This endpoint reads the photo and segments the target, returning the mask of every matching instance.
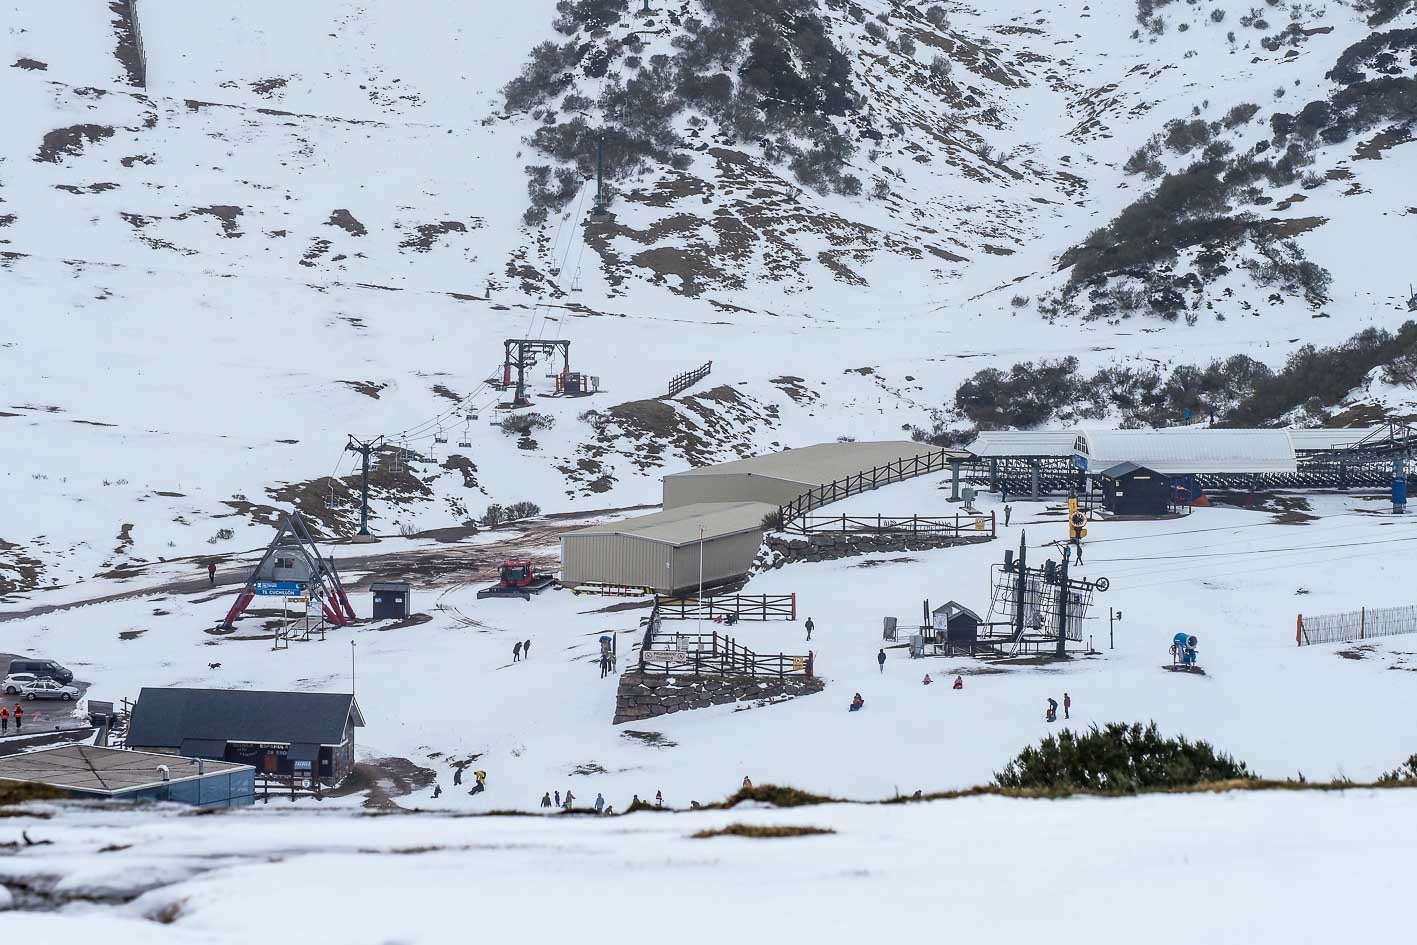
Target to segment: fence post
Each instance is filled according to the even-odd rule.
[[[791,620],[795,622],[797,618],[796,596],[796,592],[791,592]]]
[[[1297,615],[1296,630],[1296,646],[1302,646],[1303,619],[1302,614]]]
[[[1366,608],[1365,606],[1360,608],[1360,641],[1365,639]]]
[[[991,510],[990,515],[990,525],[991,537],[997,537],[996,512],[997,511]]]
[[[779,679],[781,680],[785,678],[784,660],[785,658],[781,651],[779,655],[778,670]]]

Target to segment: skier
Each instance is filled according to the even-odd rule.
[[[514,662],[520,661],[523,645],[520,641],[515,643],[513,652],[514,654]]]
[[[8,708],[0,707],[0,735],[8,734],[9,720],[10,716]]]
[[[573,793],[569,790],[565,793],[564,808],[568,811],[572,809],[574,798]]]
[[[955,690],[962,690],[964,686],[962,675],[957,675],[952,687]]]
[[[1058,705],[1057,701],[1050,697],[1048,699],[1048,707],[1045,714],[1045,718],[1047,722],[1051,723],[1056,721],[1056,713]]]
[[[859,712],[864,705],[864,699],[858,691],[854,696],[849,708],[849,712]]]
[[[605,806],[605,802],[602,794],[598,792],[594,805],[594,808],[597,814],[603,813]]]
[[[1064,694],[1063,707],[1064,707],[1065,719],[1069,719],[1070,715],[1071,699],[1069,693],[1065,692]]]
[[[540,806],[543,808],[552,808],[552,802],[550,792],[546,792],[542,798]]]
[[[529,653],[531,645],[531,640],[526,640],[523,646],[523,656],[529,658]]]
[[[926,673],[922,681],[922,685],[930,685],[933,681],[928,673]]]
[[[1006,503],[1004,506],[1004,523],[1006,527],[1009,526],[1012,509],[1011,505]]]
[[[882,647],[878,652],[877,660],[880,671],[883,675],[884,669],[884,665],[886,661],[886,655]]]
[[[814,621],[810,617],[805,621],[806,639],[810,643],[814,626]]]
[[[463,767],[457,766],[454,773],[454,786],[460,786],[463,778]]]
[[[209,561],[207,565],[207,570],[209,578],[209,587],[215,585],[215,578],[216,566],[214,561]]]
[[[487,776],[486,772],[481,770],[474,771],[475,781],[475,786],[468,792],[471,796],[485,791],[485,784]]]
[[[12,713],[15,725],[16,733],[19,734],[21,730],[24,713],[23,709],[19,703],[16,703]]]
[[[656,808],[663,808],[663,800],[662,791],[657,790],[656,794],[655,803]]]

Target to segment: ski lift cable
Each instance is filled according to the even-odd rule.
[[[582,213],[585,197],[588,191],[588,180],[583,182],[578,194],[578,198],[572,218],[579,224]],[[562,252],[560,265],[557,270],[558,274],[565,272],[565,267],[569,257],[571,246],[574,241],[575,229],[573,228],[569,233],[564,251]],[[537,335],[537,341],[543,340],[549,316],[550,302],[543,301],[540,307],[544,308],[541,327]],[[553,262],[555,258],[555,249],[553,245]]]

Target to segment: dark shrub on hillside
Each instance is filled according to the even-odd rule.
[[[506,110],[510,112],[527,110],[560,93],[571,81],[570,71],[576,67],[580,60],[577,44],[572,40],[561,46],[551,42],[543,42],[533,49],[530,60],[517,78],[508,83],[503,90]]]
[[[1165,144],[1172,150],[1178,153],[1185,153],[1207,144],[1211,140],[1212,134],[1210,127],[1204,120],[1198,118],[1188,121],[1174,120],[1166,124]]]
[[[1339,56],[1327,77],[1340,84],[1350,84],[1362,80],[1363,74],[1360,68],[1371,61],[1376,67],[1378,57],[1386,53],[1417,47],[1417,29],[1399,29],[1372,34],[1347,48]]]
[[[1417,781],[1417,753],[1407,759],[1405,763],[1394,770],[1385,773],[1378,778],[1378,783],[1388,784]]]
[[[1078,399],[1077,360],[1074,356],[1054,361],[1025,362],[1014,365],[1008,374],[993,368],[982,370],[959,386],[955,395],[955,407],[984,429],[1010,426],[1031,427],[1049,420],[1059,404],[1072,403]]]
[[[593,31],[603,29],[618,22],[628,9],[628,0],[561,0],[555,5],[559,15],[553,22],[553,28],[563,33],[570,34],[582,29]]]
[[[535,412],[514,413],[502,420],[499,425],[504,433],[526,436],[536,430],[549,429],[554,425],[554,417]]]
[[[1111,723],[1101,730],[1094,726],[1081,736],[1067,729],[1045,738],[1037,747],[1029,746],[995,775],[995,784],[1001,788],[1028,789],[1052,792],[1085,792],[1105,794],[1132,794],[1145,791],[1184,788],[1214,782],[1256,779],[1245,764],[1217,751],[1206,742],[1162,737],[1154,722],[1147,725]]]
[[[1248,103],[1237,105],[1231,108],[1222,119],[1222,123],[1226,129],[1233,129],[1238,126],[1246,123],[1252,119],[1259,109],[1259,105]]]
[[[1417,8],[1417,0],[1356,0],[1354,5],[1357,10],[1368,15],[1368,25],[1375,27],[1389,22],[1399,14],[1411,9]]]

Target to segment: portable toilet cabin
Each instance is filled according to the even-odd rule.
[[[373,601],[372,616],[374,620],[391,619],[405,619],[411,615],[411,584],[404,582],[373,582],[371,588]]]

